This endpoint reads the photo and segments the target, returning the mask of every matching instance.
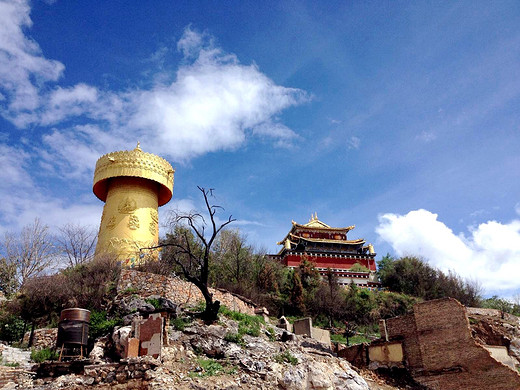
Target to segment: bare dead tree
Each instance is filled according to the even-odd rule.
[[[14,234],[9,232],[5,234],[4,244],[5,256],[5,263],[9,266],[16,268],[16,280],[19,287],[23,286],[26,281],[30,278],[41,274],[45,271],[50,269],[54,265],[56,257],[56,251],[49,234],[48,230],[48,226],[42,224],[39,219],[35,219],[34,223],[23,228],[19,235]]]
[[[209,218],[209,222],[206,221],[203,215],[197,212],[183,213],[175,213],[171,221],[172,233],[168,241],[156,247],[169,247],[162,254],[165,260],[178,266],[187,280],[195,285],[201,292],[205,300],[206,307],[202,317],[208,324],[217,321],[220,302],[214,300],[208,288],[209,266],[212,246],[223,228],[236,220],[230,215],[225,222],[218,224],[215,216],[218,210],[223,208],[219,206],[210,204],[209,197],[213,197],[213,189],[208,189],[198,186],[198,190],[202,193]],[[146,250],[155,248],[142,248]]]
[[[93,256],[97,237],[96,233],[92,228],[75,224],[67,224],[59,228],[59,233],[56,239],[59,252],[67,259],[69,266],[75,266],[86,262],[92,260]]]

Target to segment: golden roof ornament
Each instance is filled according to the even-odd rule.
[[[164,159],[151,153],[142,152],[138,141],[136,148],[130,151],[119,151],[106,154],[99,158],[96,164],[94,175],[93,193],[101,200],[106,201],[109,179],[119,177],[137,177],[147,179],[159,183],[159,207],[165,204],[172,198],[174,179],[174,170],[170,163]]]

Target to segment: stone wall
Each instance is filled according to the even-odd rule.
[[[477,343],[472,337],[465,309],[459,302],[453,299],[440,299],[414,305],[414,314],[406,316],[393,318],[386,321],[387,333],[391,341],[399,341],[403,342],[404,359],[415,380],[432,389],[452,390],[465,389],[489,389],[506,390],[520,388],[520,375],[513,370],[491,357],[490,353]]]
[[[52,348],[56,347],[57,336],[58,330],[57,328],[44,328],[42,329],[37,329],[34,331],[33,342],[32,347],[37,349]],[[23,342],[24,345],[28,345],[29,342],[30,332],[26,332],[24,335]]]
[[[145,297],[156,295],[162,296],[181,306],[193,306],[204,299],[198,288],[194,285],[177,277],[170,277],[127,269],[122,269],[117,288],[118,293],[133,292],[138,293],[140,296]],[[241,298],[231,293],[215,289],[209,288],[210,292],[215,300],[219,300],[221,304],[226,306],[231,310],[254,315],[255,305],[251,302]]]

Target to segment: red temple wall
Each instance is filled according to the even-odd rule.
[[[343,269],[348,269],[352,267],[356,262],[366,267],[372,271],[376,271],[375,259],[369,258],[364,258],[360,259],[352,258],[324,257],[315,257],[307,254],[306,258],[310,261],[316,264],[316,268],[329,268],[334,269],[338,268]],[[284,257],[284,265],[289,266],[297,267],[305,256],[299,255],[290,254]]]

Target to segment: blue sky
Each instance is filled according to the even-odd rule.
[[[291,220],[304,224],[315,211],[321,220],[333,226],[357,225],[350,238],[363,238],[374,244],[379,258],[386,253],[419,255],[443,270],[454,270],[463,276],[480,280],[487,293],[509,297],[520,293],[520,59],[520,3],[515,1],[401,2],[199,2],[193,1],[113,2],[21,1],[0,1],[0,233],[17,230],[37,217],[54,229],[69,221],[98,226],[103,204],[90,191],[96,158],[109,151],[133,149],[139,139],[142,149],[166,157],[176,169],[173,201],[160,211],[163,222],[174,207],[184,210],[202,207],[196,185],[216,188],[216,202],[239,220],[235,225],[247,234],[250,242],[272,253],[291,226]]]

